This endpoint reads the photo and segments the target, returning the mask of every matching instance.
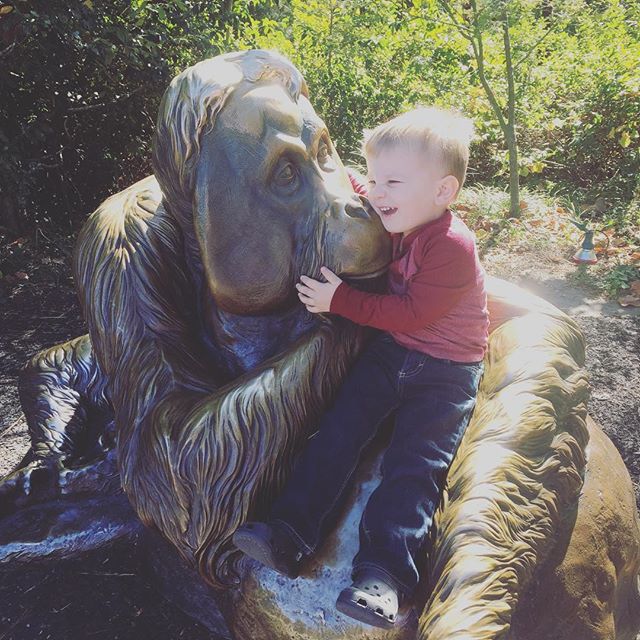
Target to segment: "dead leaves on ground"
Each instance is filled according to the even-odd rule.
[[[508,218],[508,212],[503,211],[504,218],[494,215],[478,214],[478,210],[473,203],[456,203],[455,209],[473,229],[480,244],[510,225],[521,231],[514,236],[505,238],[501,235],[501,243],[507,243],[510,250],[518,252],[525,248],[535,239],[544,238],[548,241],[559,246],[570,245],[578,249],[584,237],[584,232],[577,228],[571,219],[576,217],[569,209],[561,206],[542,207],[534,208],[523,201],[520,206],[521,218]],[[599,261],[599,265],[607,271],[626,266],[638,268],[639,279],[631,281],[628,288],[619,291],[618,300],[621,305],[640,307],[640,234],[629,231],[621,233],[610,228],[602,229],[597,223],[587,223],[594,232],[594,249]]]
[[[629,306],[640,307],[640,280],[635,280],[630,283],[629,287],[624,294],[618,298],[618,302],[623,306]]]

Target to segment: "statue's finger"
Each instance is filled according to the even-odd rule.
[[[315,290],[316,286],[320,283],[312,278],[304,275],[300,277],[301,282],[302,282],[308,287],[313,290]]]
[[[15,477],[11,477],[6,479],[0,483],[0,498],[5,498],[14,494],[16,489],[16,482]]]
[[[30,463],[19,471],[16,480],[16,486],[19,490],[21,494],[27,497],[31,495],[32,491],[32,473],[34,469],[38,468],[38,462],[35,461]]]
[[[29,480],[26,476],[26,470],[30,468],[28,466],[15,472],[0,483],[0,498],[5,500],[18,498],[22,496],[28,496],[30,492],[30,484]]]

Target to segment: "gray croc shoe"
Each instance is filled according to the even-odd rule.
[[[399,620],[400,595],[396,587],[383,579],[378,574],[363,571],[354,581],[352,585],[342,590],[337,599],[336,606],[340,612],[361,622],[377,627],[388,629],[403,625],[404,620]]]

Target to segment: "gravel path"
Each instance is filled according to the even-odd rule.
[[[636,493],[636,500],[640,510],[640,308],[623,307],[614,301],[607,301],[596,291],[576,283],[576,266],[567,260],[559,248],[515,253],[497,249],[485,256],[483,260],[488,273],[511,281],[524,287],[549,301],[577,320],[586,338],[586,366],[589,373],[592,390],[589,404],[591,416],[600,424],[619,450],[631,475]]]

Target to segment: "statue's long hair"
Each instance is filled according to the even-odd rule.
[[[197,564],[203,576],[218,588],[227,584],[229,540],[233,532],[253,511],[270,502],[285,480],[296,452],[301,448],[360,345],[360,332],[352,327],[324,323],[276,357],[229,384],[217,378],[198,335],[196,288],[186,255],[198,245],[192,239],[192,179],[198,160],[199,140],[205,130],[214,126],[215,117],[238,82],[275,78],[296,97],[307,89],[299,72],[278,54],[252,51],[221,56],[198,64],[177,76],[165,94],[160,110],[154,155],[157,182],[152,176],[106,201],[91,217],[79,237],[75,257],[75,275],[93,347],[101,369],[108,378],[117,428],[118,457],[123,487],[143,522],[160,530],[186,558]]]

